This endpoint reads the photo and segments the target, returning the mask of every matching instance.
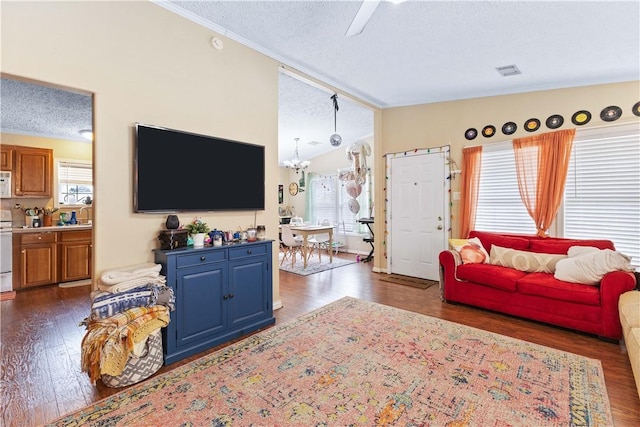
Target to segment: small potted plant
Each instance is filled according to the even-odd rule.
[[[204,240],[206,235],[210,230],[209,226],[199,218],[195,218],[191,223],[186,224],[184,228],[188,230],[193,239],[194,243],[194,247],[204,247]]]

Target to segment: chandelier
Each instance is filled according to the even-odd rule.
[[[310,164],[310,161],[307,160],[301,161],[299,157],[298,150],[298,144],[299,138],[294,138],[296,143],[295,154],[294,158],[290,160],[286,160],[282,163],[284,163],[285,167],[289,168],[294,169],[297,174],[300,170],[304,171]]]

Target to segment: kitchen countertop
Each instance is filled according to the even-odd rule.
[[[58,231],[88,230],[92,229],[92,224],[80,224],[76,225],[61,226],[57,226],[35,227],[37,228],[29,227],[30,228],[14,227],[12,230],[13,233],[33,233],[37,232]]]

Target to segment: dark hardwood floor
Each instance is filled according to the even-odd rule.
[[[19,292],[15,300],[0,302],[1,342],[0,402],[2,411],[1,426],[31,426],[44,424],[121,390],[108,388],[100,383],[96,386],[90,384],[87,375],[80,371],[80,344],[85,331],[78,323],[87,316],[89,307],[89,287],[63,288],[48,286]],[[601,360],[604,370],[615,426],[640,426],[640,402],[625,349],[617,343],[603,342],[592,336],[461,305],[452,305],[441,302],[437,285],[426,290],[380,281],[381,274],[371,272],[372,264],[359,263],[304,277],[284,272],[280,272],[280,291],[283,308],[275,312],[277,322],[284,322],[345,296],[351,296],[433,316],[566,351]],[[161,369],[160,374],[196,358],[191,358]],[[352,254],[340,256],[353,258]]]

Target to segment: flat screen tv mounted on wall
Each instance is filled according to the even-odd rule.
[[[134,212],[222,211],[264,210],[265,200],[265,151],[263,146],[137,123],[135,127],[134,190]]]

